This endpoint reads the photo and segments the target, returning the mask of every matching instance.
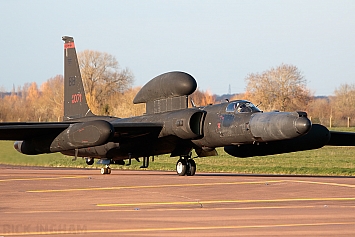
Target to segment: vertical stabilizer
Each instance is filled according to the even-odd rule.
[[[62,39],[64,42],[64,115],[63,120],[68,120],[88,116],[93,116],[93,114],[89,108],[87,102],[78,62],[74,41],[73,37],[63,36]]]

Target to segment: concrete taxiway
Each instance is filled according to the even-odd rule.
[[[83,169],[33,168],[5,166],[0,166],[0,236],[43,236],[64,235],[69,236],[79,234],[90,236],[107,235],[118,236],[355,236],[355,178],[349,177],[270,176],[198,173],[194,176],[180,177],[173,172],[133,171],[112,170],[112,175],[101,175],[99,170]]]

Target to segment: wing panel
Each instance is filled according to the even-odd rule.
[[[331,138],[330,139],[327,145],[338,146],[355,146],[355,133],[347,132],[330,131]]]
[[[27,140],[48,135],[57,135],[69,127],[71,123],[0,123],[0,140]],[[133,138],[149,135],[150,136],[157,137],[161,130],[163,125],[159,123],[150,123],[128,122],[124,122],[122,123],[116,123],[112,124],[115,129],[115,133],[114,136],[116,140],[128,139]]]
[[[51,134],[58,134],[64,130],[69,127],[70,123],[0,123],[0,140],[26,140]]]

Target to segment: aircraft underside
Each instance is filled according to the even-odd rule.
[[[183,175],[191,176],[195,175],[196,171],[196,164],[194,160],[192,159],[191,154],[184,156],[180,156],[176,164],[176,171],[179,176],[185,176]],[[128,162],[125,162],[125,160],[109,159],[99,159],[98,164],[106,165],[101,169],[101,174],[111,174],[111,169],[110,165],[114,164],[117,165],[123,165],[130,166],[133,158],[128,158]],[[154,161],[154,156],[145,156],[147,157],[135,158],[134,159],[139,162],[143,162],[140,168],[148,168],[151,161]],[[95,158],[91,158],[85,157],[86,163],[89,165],[93,165],[94,163]]]
[[[83,157],[88,165],[93,165],[96,158],[98,164],[106,165],[101,170],[101,174],[110,174],[111,170],[110,165],[114,164],[117,165],[124,165],[128,166],[132,164],[132,158],[139,162],[143,162],[141,168],[148,168],[150,161],[154,161],[155,156],[166,154],[172,154],[172,156],[180,157],[176,164],[176,168],[177,174],[181,176],[186,175],[191,176],[195,174],[196,170],[196,165],[194,161],[191,157],[192,143],[189,141],[184,141],[173,136],[169,136],[148,142],[146,138],[137,139],[133,142],[125,143],[117,143],[111,142],[104,145],[65,151],[60,152],[65,155],[77,157]],[[138,147],[137,144],[141,144]]]

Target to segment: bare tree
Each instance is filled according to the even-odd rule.
[[[209,90],[205,91],[197,89],[197,90],[190,95],[190,97],[196,105],[197,106],[206,106],[206,105],[215,103],[215,97]]]
[[[88,98],[88,102],[91,108],[97,113],[110,114],[110,107],[107,100],[111,96],[116,93],[121,93],[130,87],[133,82],[133,74],[128,68],[120,69],[119,65],[115,57],[107,53],[89,50],[85,50],[85,51],[78,53],[78,57],[81,73]]]
[[[338,87],[340,88],[335,89],[334,94],[335,95],[332,99],[331,103],[332,107],[332,112],[334,117],[341,120],[345,120],[349,117],[351,118],[355,118],[355,84],[343,84]]]
[[[328,126],[329,124],[329,119],[331,115],[332,109],[330,103],[330,99],[327,97],[323,97],[319,98],[315,98],[308,104],[306,112],[307,112],[313,123],[320,123],[320,124]]]
[[[27,115],[26,121],[37,121],[38,118],[42,116],[41,115],[42,111],[38,108],[40,107],[39,104],[40,92],[39,90],[36,82],[32,82],[27,89],[25,86],[23,89],[24,94],[25,92],[26,94],[25,103],[25,107],[27,111],[28,112],[24,115]]]
[[[255,103],[262,103],[260,107],[266,111],[273,110],[290,111],[300,109],[305,111],[307,103],[311,100],[311,95],[310,91],[306,86],[306,81],[298,68],[292,65],[281,64],[280,66],[271,69],[260,74],[257,73],[248,75],[246,79],[247,85],[245,97]]]
[[[16,122],[17,121],[21,121],[25,119],[24,114],[27,113],[27,109],[28,109],[25,104],[25,101],[21,95],[23,94],[22,89],[22,87],[18,87],[16,91],[15,87],[14,85],[10,95],[6,95],[2,100],[3,108],[3,114],[1,114],[1,119],[4,121],[12,121]]]
[[[134,88],[128,89],[122,93],[117,93],[113,96],[110,97],[110,99],[109,103],[112,108],[112,114],[113,116],[122,117],[129,117],[142,115],[145,111],[145,103],[137,104],[133,104],[133,100],[135,96],[141,88],[140,87],[136,87]]]
[[[44,111],[43,118],[43,120],[50,121],[57,121],[57,120],[62,118],[63,117],[64,105],[64,85],[63,80],[64,80],[62,75],[58,75],[54,77],[49,79],[41,85],[40,90],[41,88],[41,95],[40,102],[41,110]]]

